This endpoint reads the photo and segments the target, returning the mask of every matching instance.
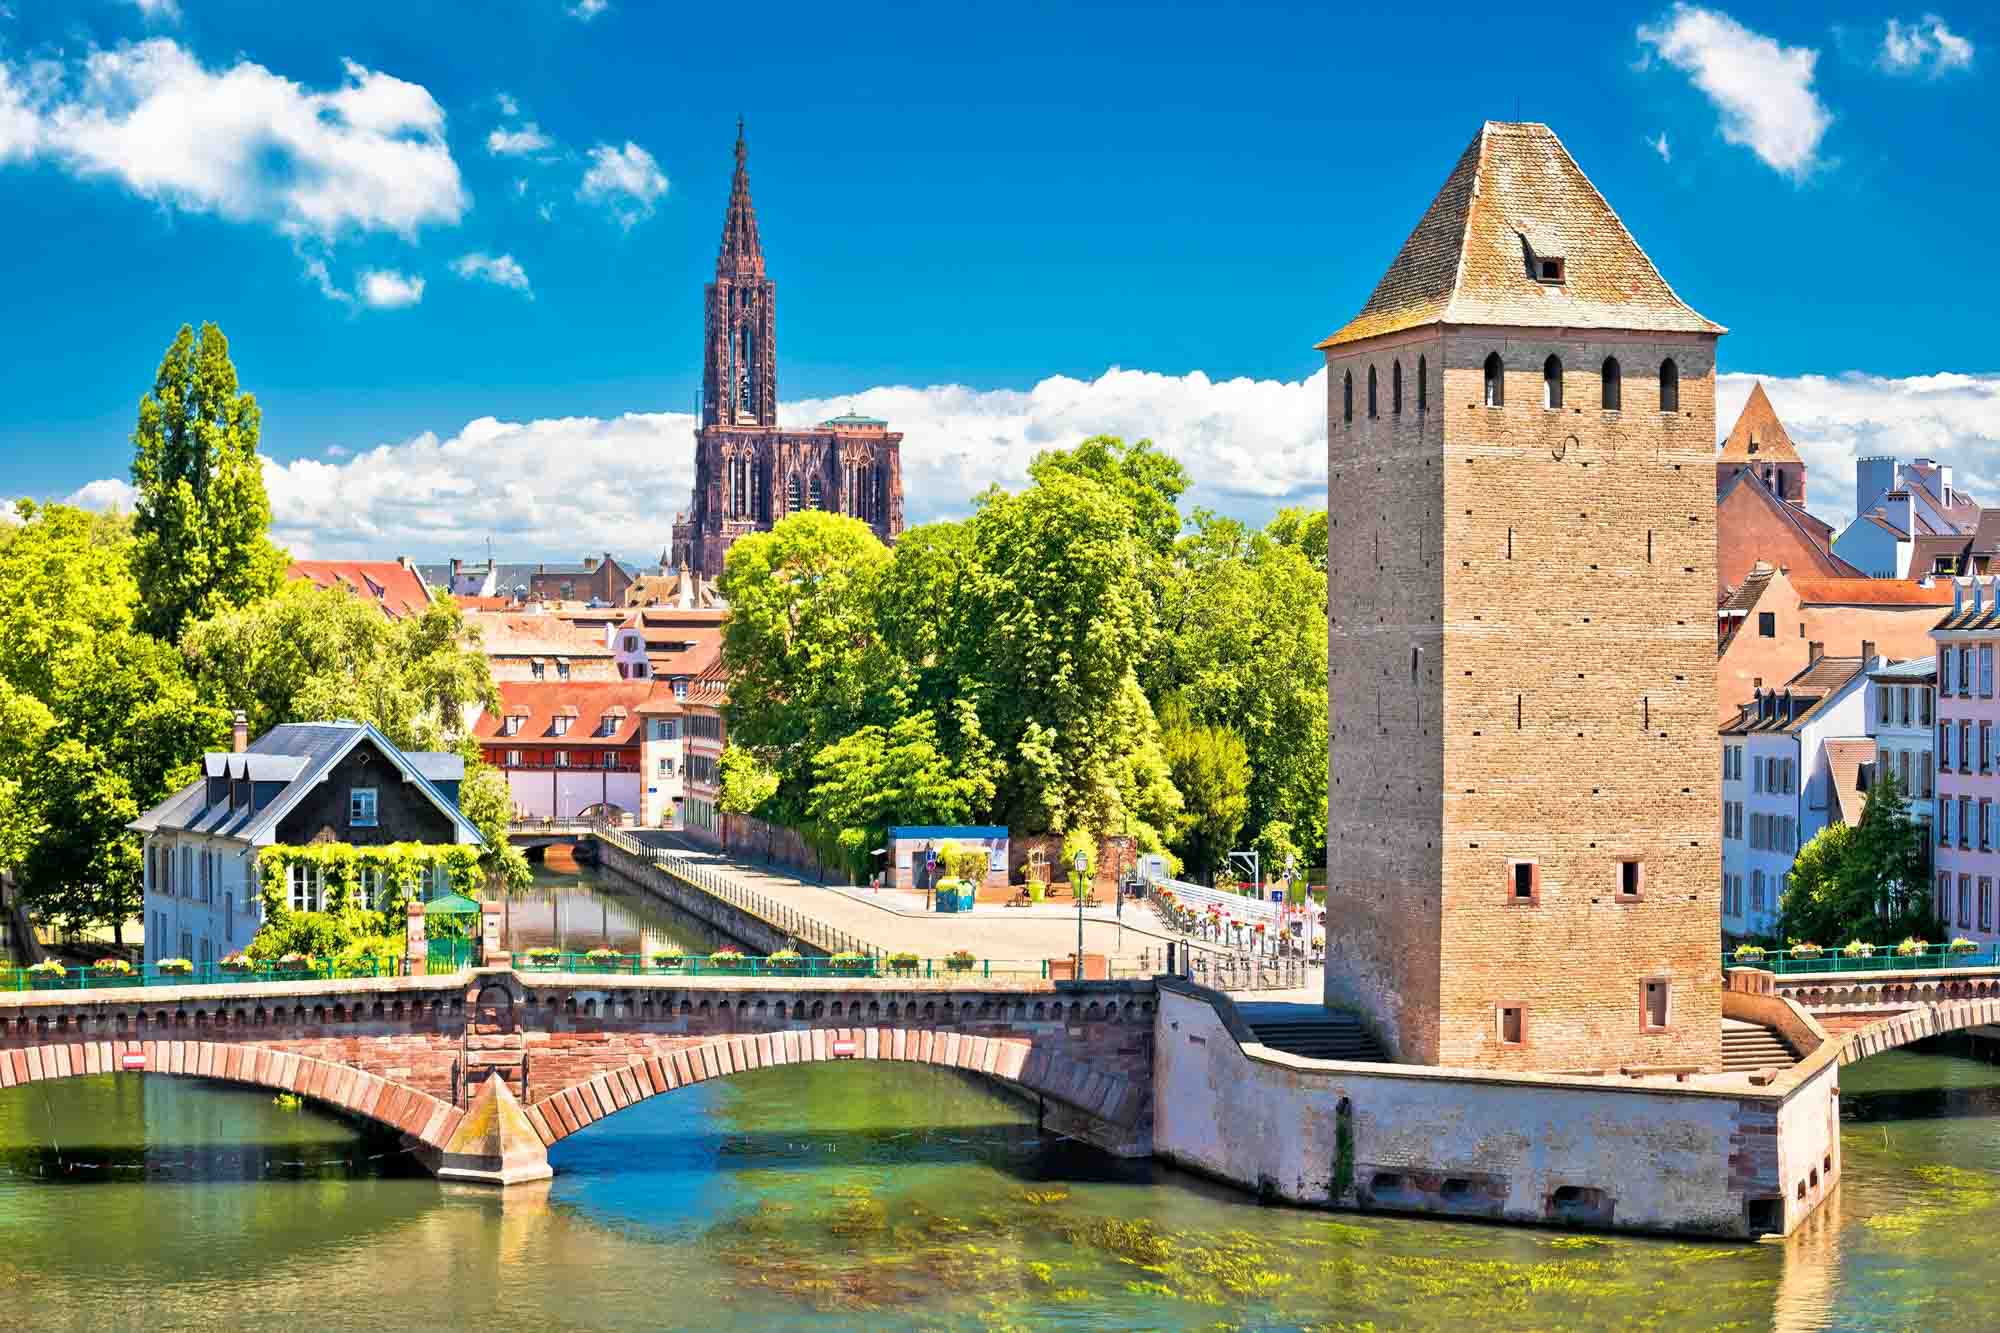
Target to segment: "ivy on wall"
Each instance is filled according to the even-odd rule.
[[[289,874],[292,865],[315,865],[320,871],[322,912],[341,917],[357,913],[375,919],[370,931],[394,933],[402,931],[407,902],[431,897],[438,865],[445,867],[451,892],[476,898],[487,878],[481,863],[481,848],[467,845],[403,843],[362,847],[332,842],[303,845],[270,845],[259,850],[260,891],[267,923],[290,913]],[[383,888],[380,909],[370,910],[360,896],[364,870],[382,870]]]

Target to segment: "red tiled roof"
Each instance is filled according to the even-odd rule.
[[[530,681],[497,683],[503,707],[483,712],[474,729],[476,738],[484,743],[518,745],[526,747],[612,747],[636,744],[640,738],[641,712],[646,711],[656,690],[671,698],[670,689],[651,681],[627,682]],[[501,735],[501,719],[510,714],[526,719],[514,736]],[[551,735],[552,719],[565,716],[574,719],[564,735]],[[609,736],[598,735],[600,721],[609,716],[614,724]]]
[[[1953,602],[1952,591],[1948,584],[1924,587],[1912,582],[1890,579],[1806,577],[1801,576],[1790,580],[1802,604],[1833,604],[1879,606],[1948,606]]]
[[[1850,738],[1826,741],[1825,748],[1829,761],[1830,779],[1842,821],[1850,825],[1858,825],[1867,793],[1860,784],[1862,766],[1874,763],[1877,755],[1877,743],[1874,739]]]
[[[421,615],[430,602],[427,586],[415,570],[396,561],[341,561],[301,560],[292,562],[287,572],[287,578],[308,580],[320,587],[339,587],[376,605],[392,619]]]
[[[1763,462],[1786,464],[1802,461],[1764,391],[1760,381],[1753,388],[1739,417],[1720,449],[1718,461],[1736,463]]]

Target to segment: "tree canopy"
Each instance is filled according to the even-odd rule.
[[[134,526],[137,542],[131,561],[140,594],[138,627],[168,641],[177,641],[186,623],[255,601],[277,589],[285,568],[285,554],[269,541],[270,507],[257,450],[262,420],[254,396],[240,390],[225,336],[212,322],[197,335],[184,325],[163,357],[152,390],[141,400],[133,441],[135,452],[131,473],[137,493]]]
[[[1898,780],[1885,768],[1867,798],[1857,825],[1830,824],[1799,849],[1780,903],[1780,936],[1788,942],[1808,942],[1833,948],[1856,939],[1871,943],[1893,943],[1914,932],[1934,940],[1942,928],[1930,886],[1928,848],[1923,826],[1912,818]]]

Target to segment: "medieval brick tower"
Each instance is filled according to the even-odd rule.
[[[1549,128],[1538,124],[1486,123],[1359,314],[1328,339],[1331,698],[1327,1002],[1361,1010],[1405,1062],[1548,1071],[1720,1063],[1719,799],[1715,701],[1714,357],[1721,328],[1682,303]]]
[[[887,421],[847,414],[805,430],[780,430],[777,417],[774,283],[768,278],[749,190],[743,129],[739,120],[733,180],[714,280],[707,285],[701,420],[696,432],[696,477],[690,510],[676,517],[667,565],[718,577],[729,545],[744,533],[767,530],[786,514],[802,509],[830,509],[865,521],[884,541],[893,542],[902,529],[901,434],[887,430]]]

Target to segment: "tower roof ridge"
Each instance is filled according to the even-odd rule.
[[[1320,344],[1321,349],[1430,324],[1480,324],[1721,334],[1727,330],[1690,308],[1671,287],[1550,128],[1540,123],[1487,121],[1480,128],[1359,314]]]
[[[739,115],[735,148],[735,166],[718,259],[718,276],[750,275],[762,278],[764,264],[757,224],[747,178],[747,151],[743,119]]]
[[[1762,382],[1757,381],[1753,388],[1734,426],[1722,445],[1719,461],[1738,463],[1754,462],[1795,463],[1802,461],[1766,394]]]

